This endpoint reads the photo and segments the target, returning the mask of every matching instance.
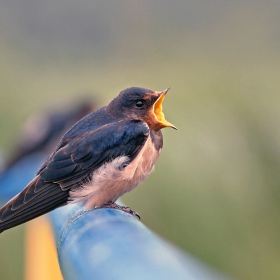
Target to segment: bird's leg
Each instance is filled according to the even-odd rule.
[[[140,221],[140,215],[135,211],[134,211],[129,207],[119,205],[116,203],[112,201],[108,201],[107,203],[103,204],[102,208],[111,208],[121,210],[127,213],[133,215],[131,216],[137,217]]]

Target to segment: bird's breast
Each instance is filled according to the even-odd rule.
[[[131,181],[132,184],[136,186],[146,179],[148,175],[152,172],[155,163],[161,151],[161,148],[160,150],[156,150],[153,142],[152,141],[151,137],[148,137],[148,138],[145,144],[134,160],[125,168],[124,173],[124,178],[127,180]],[[126,191],[130,191],[132,189],[130,189]]]
[[[88,210],[94,207],[100,207],[109,201],[115,201],[125,193],[130,191],[144,181],[153,170],[156,161],[162,149],[156,149],[151,137],[149,136],[143,147],[135,158],[130,162],[128,156],[121,156],[103,165],[94,172],[90,181],[86,184],[80,187],[70,191],[70,202],[85,202]]]

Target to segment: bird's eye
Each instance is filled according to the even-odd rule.
[[[144,106],[145,105],[145,101],[143,100],[137,100],[135,103],[136,107],[140,108]]]

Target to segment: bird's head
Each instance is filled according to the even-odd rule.
[[[115,117],[119,119],[136,119],[141,120],[146,122],[152,130],[157,131],[165,127],[171,127],[177,129],[175,126],[166,120],[162,111],[162,103],[167,93],[170,88],[167,89],[161,92],[137,87],[130,87],[120,92],[118,96],[111,101],[107,108],[108,112]]]

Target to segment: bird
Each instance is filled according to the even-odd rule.
[[[87,209],[106,207],[122,210],[140,218],[139,214],[127,207],[116,204],[118,198],[136,187],[145,180],[153,170],[156,161],[162,151],[163,143],[162,128],[169,127],[177,129],[174,125],[167,121],[162,110],[162,103],[169,89],[162,91],[156,91],[139,87],[130,87],[121,91],[108,105],[90,113],[75,124],[65,133],[52,153],[44,162],[34,178],[23,190],[4,205],[0,210],[0,232],[19,225],[62,206],[73,203],[80,203]]]
[[[41,152],[47,153],[46,156],[53,150],[63,134],[75,123],[83,117],[90,113],[95,107],[96,102],[93,102],[88,100],[84,100],[73,107],[56,109],[48,112],[37,112],[27,119],[22,128],[19,134],[16,138],[17,142],[15,146],[12,150],[12,154],[5,164],[3,172],[10,169],[18,162],[29,155]]]

